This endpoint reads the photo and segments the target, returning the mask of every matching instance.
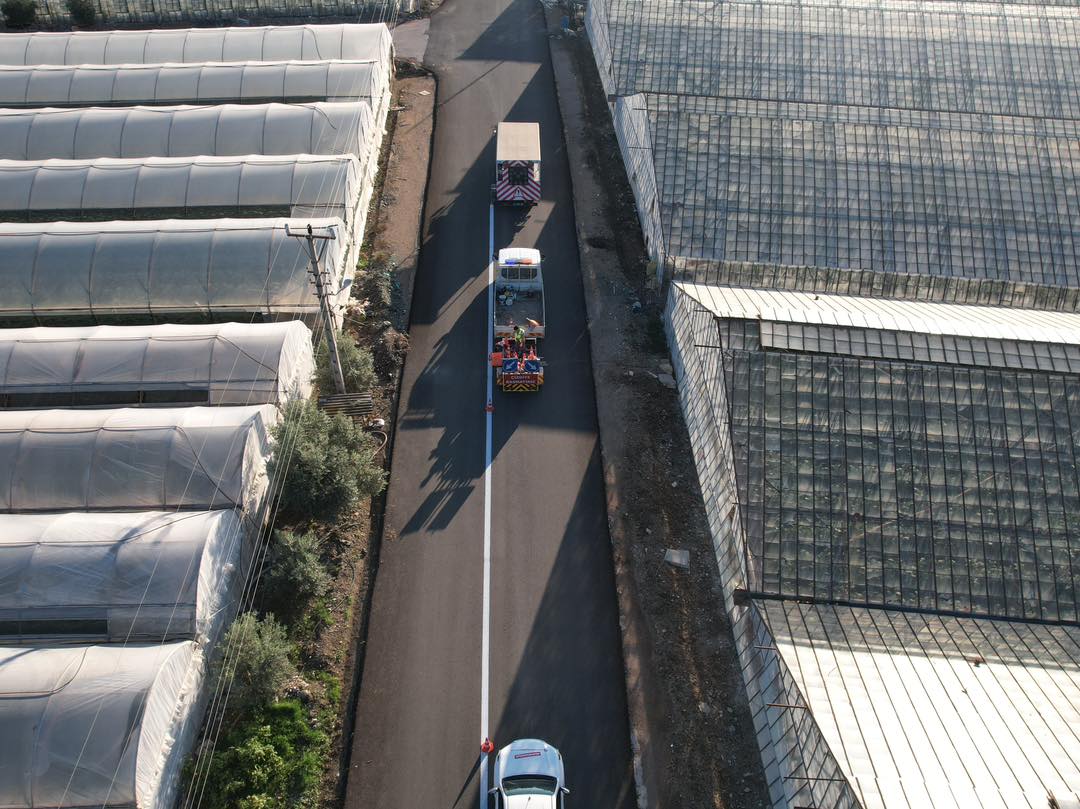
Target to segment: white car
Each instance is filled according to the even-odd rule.
[[[500,750],[495,760],[495,785],[489,792],[496,797],[496,809],[552,809],[564,809],[563,796],[570,791],[564,784],[564,769],[561,755],[558,750],[543,741],[534,739],[516,740]]]

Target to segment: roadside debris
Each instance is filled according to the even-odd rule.
[[[664,556],[664,560],[670,565],[685,570],[689,570],[689,550],[685,550],[667,549]]]

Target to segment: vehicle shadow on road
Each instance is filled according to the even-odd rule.
[[[495,147],[485,146],[452,191],[426,212],[410,318],[412,346],[403,370],[401,403],[397,421],[399,439],[395,451],[417,452],[402,465],[401,482],[412,493],[403,492],[402,502],[420,503],[400,524],[399,535],[446,530],[476,487],[483,470],[484,365],[486,294],[487,210],[470,203],[480,189],[490,185]],[[410,441],[408,432],[431,431],[432,435]],[[391,493],[397,476],[392,472]]]
[[[501,747],[518,738],[540,738],[557,747],[563,755],[568,786],[572,789],[572,805],[601,809],[632,809],[635,804],[623,677],[623,664],[614,598],[615,588],[610,542],[602,510],[588,502],[602,484],[599,445],[593,451],[581,484],[581,492],[568,521],[515,673],[504,704],[492,704],[496,746]],[[505,679],[508,672],[498,670],[503,659],[492,657],[492,682]],[[493,613],[497,616],[501,604],[493,602]]]

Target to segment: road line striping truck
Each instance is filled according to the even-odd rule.
[[[496,156],[495,181],[492,187],[493,201],[500,204],[531,205],[539,202],[541,194],[540,177],[540,164],[541,158],[539,128],[538,123],[517,123],[501,122],[496,131]]]
[[[544,363],[541,351],[542,341],[546,334],[545,303],[540,251],[530,248],[511,248],[500,249],[497,257],[494,304],[494,344],[490,357],[495,373],[496,382],[504,392],[538,392],[544,382]]]

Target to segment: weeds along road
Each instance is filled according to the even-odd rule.
[[[592,378],[568,173],[542,9],[537,0],[447,0],[432,17],[426,61],[438,77],[438,104],[420,260],[412,307],[411,350],[405,365],[384,539],[375,587],[348,779],[346,809],[480,806],[478,760],[482,729],[482,644],[485,520],[485,420],[489,191],[494,165],[493,129],[500,120],[539,121],[541,128],[543,201],[526,215],[496,209],[493,246],[535,246],[543,252],[547,301],[546,384],[541,394],[495,394],[491,441],[489,731],[497,748],[519,737],[540,737],[559,748],[565,757],[570,807],[629,809],[634,805],[623,677],[609,539],[606,526]]]

